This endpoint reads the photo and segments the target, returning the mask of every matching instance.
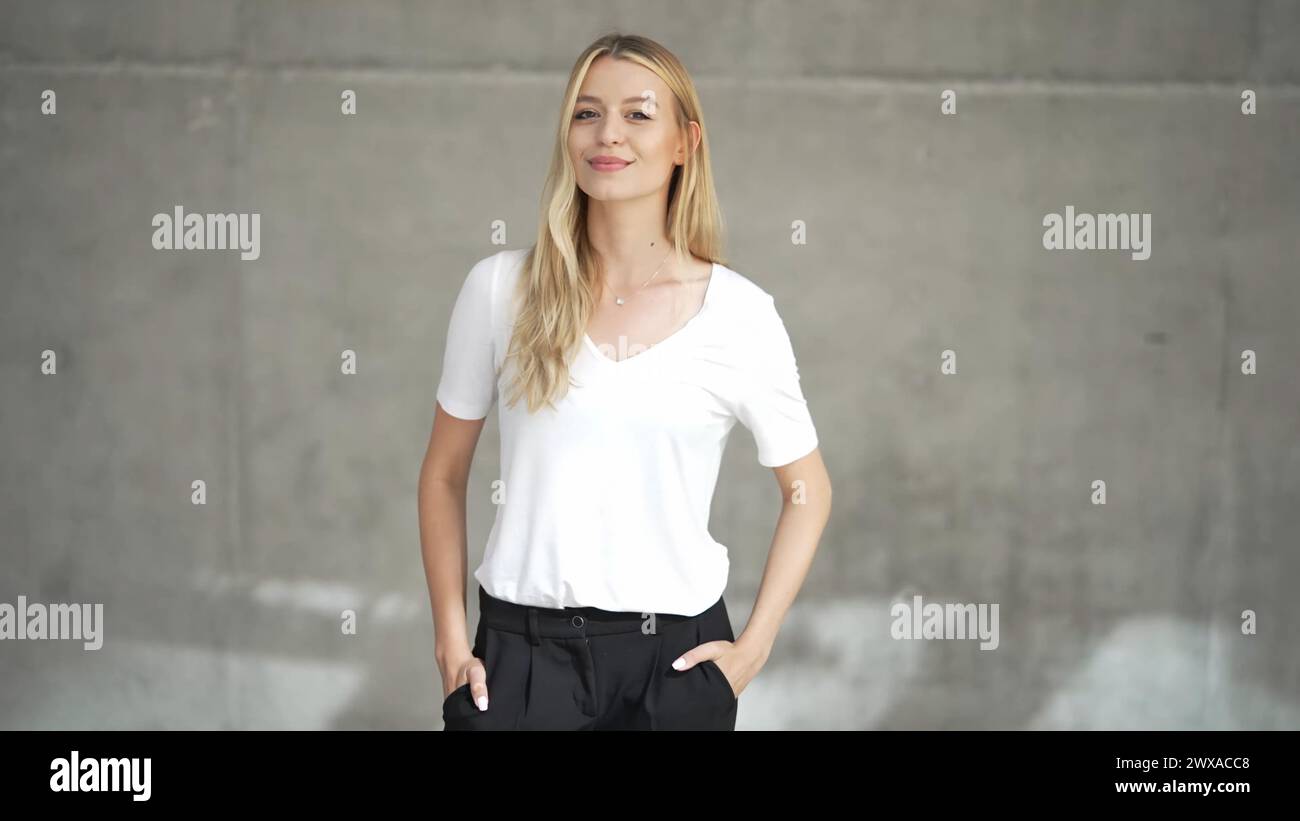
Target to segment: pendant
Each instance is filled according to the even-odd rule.
[[[620,297],[616,297],[616,305],[620,306],[624,304],[624,299]]]

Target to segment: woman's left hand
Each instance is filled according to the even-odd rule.
[[[685,653],[674,662],[673,667],[680,671],[684,671],[706,660],[713,660],[728,681],[737,699],[766,662],[767,654],[758,652],[740,642],[717,640],[698,645]]]

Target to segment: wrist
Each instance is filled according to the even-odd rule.
[[[750,655],[761,663],[765,662],[771,652],[774,642],[772,638],[764,634],[750,630],[744,630],[733,644],[738,648]]]
[[[463,638],[453,638],[435,641],[435,658],[440,668],[445,669],[448,663],[459,663],[472,655],[472,649],[467,640]]]

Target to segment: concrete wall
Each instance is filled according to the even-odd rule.
[[[676,52],[694,74],[706,109],[733,266],[775,294],[791,333],[837,496],[815,566],[768,663],[741,698],[740,728],[1300,728],[1297,586],[1300,581],[1300,4],[1281,0],[1081,3],[1064,0],[801,2],[308,2],[21,0],[0,12],[0,444],[0,602],[103,602],[105,646],[36,640],[0,642],[0,728],[438,728],[441,695],[418,541],[415,494],[452,300],[471,263],[491,253],[490,223],[506,221],[509,248],[529,245],[562,83],[581,48],[610,28],[650,35]],[[727,601],[740,631],[757,590],[779,498],[743,427],[736,429],[719,484],[711,529],[734,557]],[[151,217],[180,203],[189,211],[260,212],[262,256],[153,250]],[[1042,217],[1065,209],[1152,214],[1152,254],[1044,250]],[[892,640],[890,606],[917,594],[929,602],[998,603],[1000,642]],[[491,520],[498,431],[491,417],[474,466],[470,532],[475,567]],[[340,636],[339,611],[357,610],[360,634]],[[359,374],[339,374],[341,350],[358,351]],[[358,92],[357,116],[339,114],[343,88]],[[43,350],[57,352],[58,375],[40,373]],[[957,352],[957,374],[938,372],[943,350]],[[207,505],[190,504],[193,480],[207,482]],[[1257,114],[1241,113],[1242,89],[1258,93]],[[957,92],[957,114],[940,113],[942,90]],[[1258,373],[1241,374],[1242,350],[1257,353]],[[791,244],[792,221],[807,223],[807,245]],[[41,114],[43,90],[57,92],[56,114]],[[1257,633],[1242,634],[1242,611],[1257,614]],[[1107,482],[1106,505],[1091,503],[1096,479]]]

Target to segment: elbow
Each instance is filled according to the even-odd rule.
[[[823,474],[820,490],[818,494],[822,502],[822,510],[825,518],[828,520],[833,506],[833,491],[832,484],[828,475]]]

